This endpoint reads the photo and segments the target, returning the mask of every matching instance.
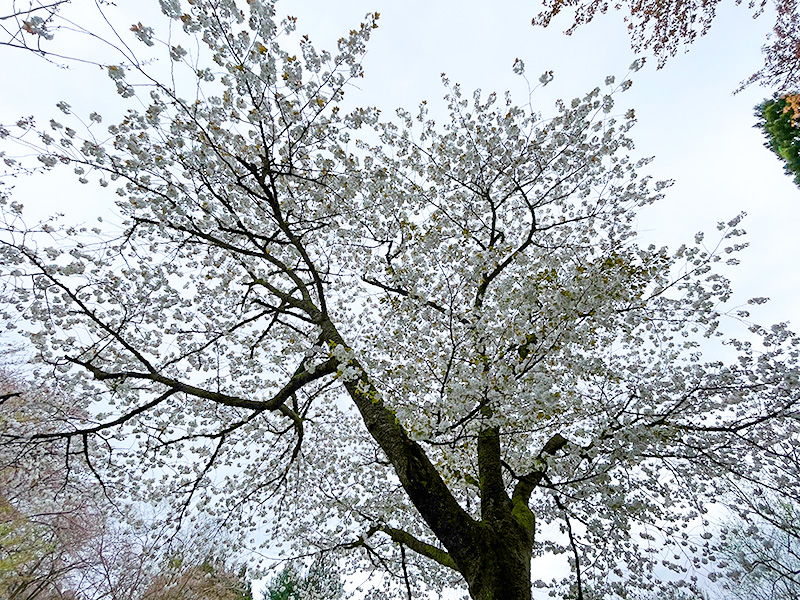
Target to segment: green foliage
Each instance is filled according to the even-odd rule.
[[[51,539],[46,528],[39,526],[18,514],[4,498],[0,495],[0,597],[13,597],[23,594],[27,586],[38,587],[37,580],[43,567],[47,566],[45,557],[54,554],[57,550]]]
[[[310,568],[304,575],[295,565],[288,565],[274,577],[265,591],[262,600],[335,600],[343,597],[343,586],[338,572],[332,566],[318,563]]]
[[[763,131],[768,140],[764,145],[784,160],[786,173],[793,177],[796,184],[800,187],[800,131],[795,113],[787,102],[787,96],[776,96],[772,99],[766,100],[756,107],[756,115],[758,119],[757,127]]]
[[[298,574],[296,570],[290,566],[287,566],[273,579],[263,596],[263,600],[289,600],[295,592],[299,582],[298,578]]]

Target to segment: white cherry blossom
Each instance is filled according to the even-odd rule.
[[[54,221],[31,227],[5,196],[0,260],[5,299],[3,318],[35,346],[42,376],[56,376],[88,417],[51,423],[31,440],[95,440],[84,458],[140,499],[171,503],[176,523],[202,510],[237,527],[244,538],[260,530],[298,556],[347,554],[347,569],[385,571],[390,587],[418,594],[460,585],[473,598],[530,599],[532,585],[593,590],[610,598],[659,585],[656,569],[714,569],[714,532],[687,533],[731,481],[761,481],[796,499],[798,478],[785,477],[785,457],[797,439],[797,338],[784,325],[751,328],[752,338],[734,341],[722,333],[730,284],[719,268],[742,248],[740,216],[722,224],[713,243],[700,237],[675,250],[637,244],[636,211],[660,199],[665,184],[638,175],[647,161],[629,158],[634,112],[617,108],[631,80],[613,78],[543,118],[497,94],[467,93],[445,78],[447,121],[435,124],[425,105],[388,119],[375,107],[349,108],[344,92],[362,74],[361,59],[379,16],[371,13],[330,52],[316,50],[308,38],[295,39],[293,19],[276,22],[274,6],[262,0],[161,1],[176,34],[166,42],[158,24],[138,24],[130,34],[152,44],[181,75],[159,79],[155,64],[128,54],[105,68],[132,109],[101,138],[60,103],[73,128],[60,140],[26,135],[33,125],[3,127],[3,145],[37,157],[18,169],[47,170],[66,162],[82,180],[111,186],[122,225],[73,230]],[[573,572],[564,583],[530,570],[532,557],[567,553]],[[727,362],[703,359],[703,348],[723,341],[737,357]],[[197,42],[178,45],[179,29]]]

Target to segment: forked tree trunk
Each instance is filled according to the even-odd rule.
[[[386,406],[365,369],[356,359],[348,363],[362,373],[358,380],[345,381],[344,386],[355,404],[367,429],[389,459],[407,495],[445,550],[427,544],[403,531],[387,527],[380,528],[399,543],[443,565],[459,572],[467,582],[471,598],[475,600],[531,600],[531,581],[530,572],[535,526],[534,516],[528,506],[529,497],[542,475],[534,473],[521,477],[515,486],[512,498],[506,492],[502,471],[500,432],[498,428],[489,426],[478,435],[477,450],[482,519],[476,520],[460,506],[421,446],[410,438],[392,411]],[[347,346],[331,322],[322,323],[323,337],[330,344]]]
[[[474,600],[531,600],[531,577],[532,535],[528,536],[524,531],[507,531],[500,535],[487,529],[484,533],[484,542],[475,553],[474,562],[467,571],[461,571],[468,583],[470,596]]]

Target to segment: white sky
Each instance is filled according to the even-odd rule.
[[[675,179],[663,202],[640,216],[639,227],[645,240],[674,245],[691,240],[696,230],[706,230],[708,241],[714,240],[714,225],[745,210],[749,215],[743,224],[751,246],[732,275],[739,299],[767,295],[773,300],[761,314],[766,321],[797,319],[796,292],[800,286],[800,271],[794,267],[800,243],[796,228],[800,220],[800,191],[783,172],[783,164],[763,146],[763,135],[754,128],[753,106],[772,93],[754,86],[733,97],[732,90],[763,63],[760,50],[771,24],[771,13],[754,21],[746,8],[723,2],[709,34],[657,71],[653,59],[633,77],[634,87],[617,99],[617,107],[635,109],[639,122],[631,133],[642,156],[656,156],[648,171],[657,179]],[[533,106],[547,114],[557,97],[572,98],[600,84],[608,73],[623,77],[634,58],[621,14],[611,12],[568,37],[562,33],[571,23],[567,14],[558,15],[549,29],[533,28],[529,20],[540,10],[536,2],[503,0],[489,2],[350,0],[337,3],[305,0],[292,5],[287,1],[281,9],[299,17],[298,31],[326,45],[370,10],[382,13],[365,62],[366,76],[362,85],[363,101],[389,111],[399,105],[413,110],[424,97],[433,107],[443,94],[439,75],[444,72],[467,91],[480,87],[486,92],[511,90],[518,103],[525,103],[527,88],[510,70],[515,58],[525,60],[527,75],[534,84],[541,73],[553,69],[556,79],[546,88],[535,91]]]
[[[665,201],[640,215],[639,228],[645,240],[677,246],[702,228],[713,241],[714,224],[746,210],[750,249],[742,256],[743,264],[731,273],[738,302],[753,296],[770,296],[773,302],[754,314],[764,323],[790,319],[800,323],[794,296],[800,285],[800,272],[794,266],[800,240],[795,229],[800,215],[800,192],[783,172],[782,163],[762,146],[764,140],[754,124],[752,107],[771,93],[755,86],[733,97],[732,90],[761,65],[760,48],[772,23],[770,12],[754,21],[748,8],[723,1],[710,32],[658,71],[653,59],[633,77],[634,88],[617,98],[617,108],[635,108],[638,122],[632,133],[639,154],[657,158],[647,171],[657,179],[675,179]],[[434,112],[444,92],[439,77],[444,72],[468,92],[479,86],[486,92],[510,90],[518,103],[527,102],[527,84],[510,70],[515,58],[525,60],[528,79],[534,84],[541,73],[553,69],[556,80],[533,94],[533,107],[547,115],[557,97],[572,98],[602,83],[607,74],[624,77],[633,58],[621,13],[612,12],[579,29],[571,38],[562,34],[570,23],[568,14],[559,15],[548,30],[529,25],[540,6],[531,1],[380,0],[282,0],[277,10],[298,17],[298,34],[308,33],[318,47],[334,48],[336,39],[358,24],[368,10],[382,13],[364,62],[366,77],[349,94],[351,102],[379,106],[388,117],[399,105],[413,111],[424,98]],[[82,116],[117,102],[108,78],[96,67],[74,66],[65,71],[19,51],[3,48],[0,79],[0,122],[14,121],[19,116],[34,114],[43,122],[59,115],[54,102],[66,99]],[[15,198],[40,215],[58,210],[84,218],[103,211],[103,196],[90,186],[60,187],[52,195],[29,183],[19,182]],[[157,1],[119,0],[123,27],[148,17]],[[65,35],[55,41],[78,43]],[[88,0],[75,0],[76,7]]]
[[[617,98],[618,109],[634,108],[639,122],[632,132],[639,155],[657,157],[647,171],[657,179],[675,179],[663,203],[640,214],[639,226],[643,239],[676,247],[702,229],[715,241],[715,223],[745,211],[749,214],[744,223],[751,246],[741,257],[743,264],[730,272],[739,304],[753,296],[770,296],[773,301],[752,314],[762,324],[788,320],[800,328],[800,308],[795,301],[800,285],[800,273],[795,264],[800,252],[800,191],[783,172],[783,164],[763,147],[762,133],[754,129],[753,106],[772,93],[768,89],[752,87],[733,97],[732,90],[762,64],[760,48],[772,22],[770,12],[754,22],[747,8],[724,1],[709,34],[657,71],[654,58],[633,77],[633,89]],[[533,106],[547,115],[556,97],[573,98],[601,84],[608,73],[623,77],[634,58],[620,12],[601,16],[568,38],[561,32],[570,25],[569,14],[560,15],[548,29],[533,28],[529,21],[541,9],[531,0],[437,0],[281,0],[278,10],[298,17],[298,34],[308,33],[318,48],[334,48],[336,39],[358,24],[368,10],[382,13],[364,62],[366,76],[350,94],[350,102],[379,106],[388,118],[399,105],[413,111],[424,98],[434,112],[444,92],[439,79],[443,71],[468,92],[479,86],[486,92],[510,90],[518,104],[527,103],[527,85],[510,71],[515,58],[524,59],[528,77],[533,84],[542,72],[553,69],[556,80],[533,95]],[[91,110],[117,103],[110,80],[96,67],[59,69],[23,52],[0,47],[0,123],[12,122],[22,115],[37,114],[41,123],[59,115],[54,102],[66,99],[83,117]],[[58,187],[50,180],[36,183],[19,182],[14,197],[40,216],[58,210],[67,213],[68,220],[89,221],[117,198],[110,187],[104,197],[95,185]],[[145,0],[118,0],[120,8],[135,16],[122,24],[123,28],[144,18],[135,11]],[[0,8],[12,2],[0,0]]]

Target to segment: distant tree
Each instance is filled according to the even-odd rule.
[[[51,448],[41,447],[33,454],[18,446],[6,444],[0,447],[0,597],[16,600],[50,598],[74,589],[78,572],[94,567],[86,554],[87,547],[103,534],[107,517],[101,508],[102,500],[88,473],[68,472],[72,469],[80,470],[73,456],[50,452]],[[18,435],[26,431],[33,431],[40,423],[58,418],[52,409],[56,406],[64,419],[69,412],[69,405],[52,390],[32,390],[29,384],[5,372],[0,372],[0,432],[4,435]]]
[[[179,554],[171,557],[164,568],[152,578],[149,585],[142,596],[138,600],[253,600],[251,585],[247,578],[245,568],[232,567],[229,561],[219,557],[209,556],[198,563],[189,562]]]
[[[800,111],[798,105],[800,95],[794,95],[776,96],[763,102],[756,107],[757,127],[761,129],[768,140],[764,145],[785,162],[785,172],[793,178],[795,183],[800,187]]]
[[[7,443],[0,446],[0,597],[4,600],[188,600],[252,600],[244,571],[226,561],[208,554],[209,542],[185,535],[173,538],[169,544],[153,536],[144,522],[137,526],[112,503],[97,478],[100,474],[88,472],[78,459],[84,447],[65,452],[46,444],[33,452],[23,446]],[[55,389],[33,389],[28,382],[6,370],[0,370],[0,436],[16,436],[35,429],[44,422],[52,424],[64,419],[86,417]],[[223,543],[226,535],[222,532],[215,535],[214,542]],[[170,559],[162,558],[167,551]]]
[[[776,22],[766,44],[762,48],[765,58],[765,66],[742,83],[739,90],[754,82],[773,89],[779,94],[784,96],[797,91],[800,81],[800,9],[797,0],[775,0]]]
[[[304,572],[299,567],[293,564],[289,564],[273,578],[267,586],[261,599],[256,600],[337,600],[344,597],[344,590],[340,575],[336,569],[330,565],[322,563],[316,563]]]
[[[731,600],[800,600],[800,503],[797,498],[791,499],[777,495],[773,489],[756,486],[748,486],[739,491],[747,494],[747,498],[737,497],[731,505],[733,516],[723,527],[724,542],[720,547],[720,558],[724,563],[723,576],[719,580],[725,598]]]
[[[628,13],[625,18],[630,36],[632,49],[638,53],[652,52],[656,56],[659,68],[683,46],[690,44],[709,30],[721,0],[622,0],[611,5],[607,0],[545,0],[545,9],[531,21],[534,25],[547,26],[562,10],[575,8],[573,23],[565,33],[572,34],[578,26],[591,22],[598,13],[606,13],[610,6]],[[769,42],[763,47],[765,66],[741,84],[740,89],[756,81],[774,88],[779,92],[785,93],[796,88],[800,71],[800,16],[796,0],[774,0],[777,17]],[[748,6],[758,17],[767,5],[767,0],[750,0]],[[736,0],[737,5],[743,0]]]

